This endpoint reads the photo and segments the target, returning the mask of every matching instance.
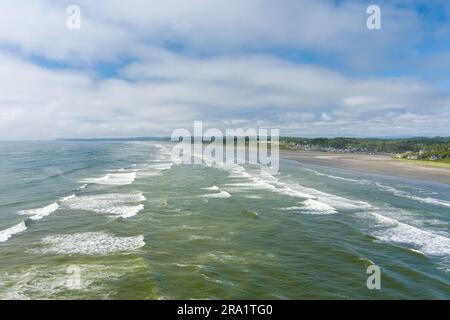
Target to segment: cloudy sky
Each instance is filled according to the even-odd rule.
[[[68,1],[46,0],[0,0],[0,139],[38,139],[169,135],[176,128],[192,128],[192,121],[201,119],[208,128],[267,127],[280,128],[281,135],[314,136],[393,136],[450,135],[450,1],[442,0],[348,0],[127,0],[76,0]],[[381,9],[382,30],[369,30],[366,26],[367,6],[376,3]],[[81,28],[76,30],[67,29],[67,7],[74,4],[81,8]]]

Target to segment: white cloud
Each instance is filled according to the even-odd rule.
[[[37,1],[2,1],[2,13],[5,18],[0,20],[0,42],[11,44],[27,54],[39,54],[54,59],[74,62],[113,59],[125,55],[133,55],[138,48],[150,45],[163,45],[169,43],[178,43],[194,52],[240,52],[243,48],[258,50],[274,48],[299,49],[329,55],[355,66],[365,68],[377,66],[392,46],[406,50],[419,41],[422,35],[415,10],[395,8],[387,3],[382,6],[384,31],[371,33],[365,26],[366,4],[350,0],[337,5],[332,1],[322,0],[288,0],[282,4],[274,0],[198,0],[194,1],[174,0],[161,0],[157,1],[135,0],[127,1],[125,10],[123,1],[113,0],[77,0],[82,12],[82,28],[78,31],[68,31],[65,24],[67,3],[47,0]]]
[[[117,136],[168,135],[173,128],[190,126],[193,119],[203,120],[211,126],[244,126],[267,125],[281,127],[283,134],[328,135],[449,134],[450,95],[430,84],[411,77],[354,76],[340,70],[364,70],[370,75],[379,67],[388,69],[397,64],[408,63],[414,47],[423,37],[423,29],[414,10],[405,6],[401,9],[382,2],[383,30],[378,33],[369,32],[365,26],[365,4],[355,1],[348,1],[338,5],[333,1],[288,1],[281,5],[278,1],[258,0],[137,1],[122,2],[114,0],[78,1],[82,12],[82,26],[80,31],[68,31],[65,23],[67,2],[48,1],[3,1],[1,10],[4,19],[0,19],[0,85],[0,139]],[[273,52],[286,52],[310,53],[326,60],[339,61],[349,68],[332,68],[333,63],[309,64],[290,61]],[[120,65],[129,58],[132,62],[119,69],[116,77],[104,78],[98,72],[98,63],[116,62]],[[72,67],[65,69],[33,64],[36,58]],[[430,64],[439,64],[441,59],[438,55]],[[182,50],[166,48],[181,46]]]
[[[204,120],[211,125],[224,126],[223,120],[246,119],[249,127],[255,123],[277,126],[291,130],[297,128],[304,131],[306,127],[328,130],[333,124],[345,122],[372,123],[374,113],[378,122],[395,130],[388,112],[398,113],[405,110],[423,110],[424,103],[428,104],[429,117],[448,109],[448,97],[422,83],[407,79],[391,80],[353,79],[322,68],[300,65],[265,56],[240,56],[206,59],[197,59],[173,56],[167,61],[163,59],[129,66],[123,72],[133,79],[126,80],[108,79],[97,79],[86,73],[73,71],[48,70],[22,61],[11,56],[1,55],[0,60],[0,84],[4,91],[0,99],[0,109],[2,113],[0,131],[1,138],[35,138],[144,135],[157,134],[169,134],[173,128],[189,126],[194,119]],[[412,131],[418,130],[408,119],[403,119]],[[385,133],[386,127],[379,125],[379,131],[370,131],[374,134]],[[348,129],[335,126],[343,134]],[[322,116],[327,109],[327,117]],[[421,119],[418,113],[417,120]]]

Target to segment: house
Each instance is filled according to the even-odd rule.
[[[433,160],[437,160],[441,159],[441,156],[437,155],[433,155],[428,159],[435,161]]]

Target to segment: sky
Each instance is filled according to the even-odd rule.
[[[282,136],[327,137],[340,136],[363,137],[450,136],[450,1],[442,0],[333,0],[102,0],[74,0],[68,1],[46,0],[0,0],[0,140],[157,136],[169,136],[174,129],[181,128],[192,130],[193,120],[203,121],[204,128],[279,128]],[[377,4],[381,11],[381,29],[367,29],[367,6]],[[74,16],[66,10],[71,4],[80,7],[80,29],[67,28],[67,20]]]

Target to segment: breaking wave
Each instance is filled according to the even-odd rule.
[[[146,200],[142,193],[128,194],[110,193],[112,194],[104,194],[88,196],[75,196],[66,198],[66,200],[62,202],[63,205],[73,210],[78,210],[91,211],[104,214],[110,214],[126,218],[134,216],[139,212],[144,209],[144,204],[130,205]]]
[[[142,247],[145,245],[144,238],[142,235],[131,237],[117,237],[101,232],[89,232],[87,233],[66,234],[60,235],[48,236],[42,239],[41,243],[43,247],[37,251],[41,253],[63,254],[95,255],[104,255],[123,252],[132,251]]]
[[[22,215],[28,215],[30,220],[39,220],[49,215],[55,211],[59,208],[59,206],[57,202],[55,202],[51,204],[43,207],[18,211]]]
[[[24,221],[23,221],[15,225],[14,226],[0,231],[0,242],[4,242],[6,241],[14,235],[19,233],[25,231],[27,228]]]

